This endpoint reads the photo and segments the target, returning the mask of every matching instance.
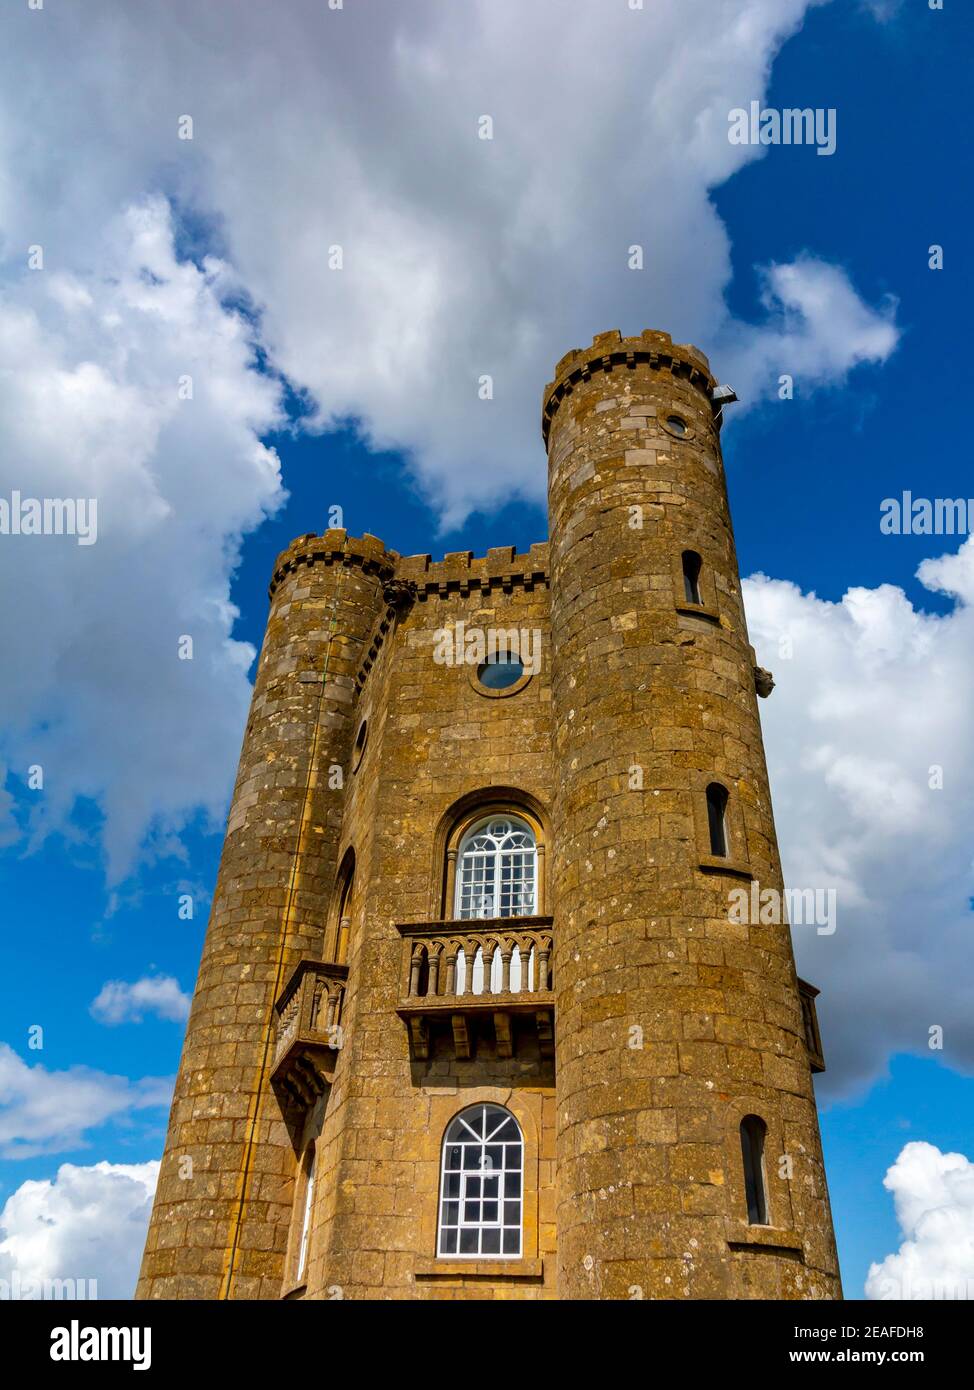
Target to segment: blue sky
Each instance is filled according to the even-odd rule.
[[[471,430],[462,414],[435,433],[424,420],[444,415],[442,383],[429,365],[401,393],[394,381],[366,392],[355,378],[379,375],[387,332],[436,330],[438,291],[497,330],[482,356],[502,387],[514,370],[501,351],[519,269],[494,294],[451,282],[452,241],[435,246],[438,281],[420,295],[421,275],[404,249],[401,324],[354,285],[350,308],[328,289],[319,317],[353,314],[335,345],[303,317],[302,292],[319,293],[300,249],[252,208],[241,214],[228,143],[188,171],[140,132],[125,138],[94,194],[67,187],[85,234],[64,273],[95,296],[107,281],[96,247],[127,201],[154,195],[170,202],[177,240],[159,279],[215,253],[230,267],[211,287],[212,308],[189,324],[196,342],[223,305],[250,304],[249,342],[225,367],[237,433],[206,422],[181,506],[200,493],[198,520],[161,562],[150,544],[101,577],[100,614],[111,608],[119,574],[172,577],[184,564],[197,586],[179,590],[180,612],[146,612],[146,626],[185,632],[225,585],[239,613],[206,629],[194,668],[166,703],[200,728],[200,795],[194,795],[194,761],[155,710],[145,715],[144,740],[162,747],[160,762],[141,765],[138,700],[132,749],[104,775],[70,776],[71,743],[51,742],[44,794],[25,789],[29,750],[63,725],[79,750],[102,737],[100,695],[77,728],[42,685],[6,707],[0,759],[10,800],[0,844],[3,919],[0,1038],[25,1062],[59,1074],[81,1066],[129,1082],[98,1085],[119,1098],[104,1122],[37,1120],[17,1131],[29,1104],[0,1078],[0,1153],[1,1205],[28,1180],[51,1181],[60,1163],[140,1165],[160,1156],[167,1118],[146,1078],[170,1078],[178,1062],[182,1025],[147,1008],[140,1020],[109,1025],[90,1010],[106,982],[170,977],[192,992],[247,701],[237,641],[260,645],[272,559],[296,534],[326,528],[329,507],[340,504],[350,533],[372,532],[404,554],[529,544],[545,536],[539,398],[557,357],[601,329],[659,327],[699,342],[724,378],[748,392],[723,437],[741,570],[798,586],[749,594],[752,638],[780,686],[763,709],[786,871],[813,873],[793,826],[832,819],[835,791],[858,748],[798,755],[797,731],[827,687],[841,711],[847,634],[840,602],[850,588],[901,587],[908,610],[885,607],[876,625],[923,629],[924,659],[900,670],[884,636],[883,689],[904,694],[884,742],[863,751],[882,772],[905,757],[902,733],[922,711],[916,766],[944,762],[955,839],[932,861],[921,834],[895,855],[934,877],[908,937],[900,936],[882,843],[857,862],[856,795],[846,795],[848,845],[830,841],[826,858],[850,880],[851,932],[882,918],[883,934],[860,954],[846,936],[798,944],[800,968],[823,986],[821,1016],[830,1071],[820,1082],[823,1136],[847,1297],[861,1297],[869,1263],[889,1257],[903,1239],[883,1177],[910,1140],[974,1157],[974,1040],[963,1029],[969,960],[971,755],[961,719],[939,758],[929,752],[950,714],[914,707],[918,663],[928,674],[933,706],[944,684],[966,691],[973,656],[950,624],[959,600],[916,579],[919,563],[959,552],[963,537],[881,535],[878,506],[886,496],[974,497],[965,403],[971,279],[963,267],[971,197],[963,179],[968,125],[966,69],[974,18],[957,0],[935,13],[918,0],[884,8],[841,0],[807,9],[788,0],[801,26],[784,41],[767,39],[768,85],[743,64],[736,102],[837,108],[837,153],[785,147],[679,191],[689,219],[658,220],[654,202],[681,161],[679,122],[655,134],[668,148],[639,191],[640,163],[623,159],[634,200],[584,228],[585,255],[564,249],[554,226],[538,251],[553,285],[579,283],[578,306],[549,323],[543,301],[521,333],[530,379]],[[820,363],[798,310],[763,300],[768,266],[800,264],[805,256],[837,268],[872,324],[896,323],[896,345],[865,360]],[[644,232],[656,270],[645,278],[602,275],[600,237],[615,237],[622,249]],[[224,505],[251,436],[278,455],[286,500],[254,461],[245,503]],[[788,669],[768,650],[785,606],[823,642]],[[441,219],[459,239],[481,216],[479,186],[438,213],[436,187],[421,194],[435,243]],[[36,238],[0,218],[8,313],[27,292],[11,248]],[[504,112],[503,63],[470,76],[476,108]],[[8,653],[29,666],[47,631],[44,611],[8,636]],[[163,681],[152,644],[122,651],[140,689]],[[144,448],[146,472],[166,496],[166,421]],[[327,154],[311,154],[292,211],[328,180]],[[64,557],[63,594],[93,583],[75,552]],[[390,258],[410,235],[403,207],[389,203]],[[68,697],[84,618],[80,605],[77,629],[60,653]],[[842,336],[846,319],[826,301],[816,334]],[[99,338],[75,341],[74,362],[112,357]],[[179,765],[156,806],[151,781],[166,761]],[[945,1050],[926,1048],[927,1027],[947,1021]],[[776,400],[777,376],[795,371],[795,399]],[[172,108],[197,109],[191,73]],[[118,643],[138,628],[119,599]],[[96,56],[81,56],[79,89],[98,72]],[[295,260],[294,284],[262,247]],[[928,269],[930,244],[945,246],[945,270]],[[121,24],[120,11],[100,5],[95,24]],[[164,350],[132,339],[128,361]],[[133,847],[120,823],[150,827]],[[194,920],[177,915],[183,893],[194,896]],[[901,981],[917,979],[915,1021]],[[197,80],[212,58],[199,34]],[[44,1027],[43,1050],[27,1048],[33,1025]],[[355,246],[354,218],[332,235]],[[79,131],[80,146],[99,149],[98,131]],[[53,797],[54,811],[37,821],[39,795]],[[310,261],[320,266],[332,211]],[[57,75],[53,44],[38,67]],[[481,484],[495,449],[496,486]],[[444,20],[443,51],[460,41]],[[861,1013],[867,996],[879,996],[875,1017]],[[526,194],[521,216],[542,217]],[[337,351],[344,374],[324,374]],[[886,941],[896,970],[878,963]],[[199,519],[212,508],[215,540]],[[12,46],[36,42],[17,27]],[[248,390],[269,394],[251,411]]]

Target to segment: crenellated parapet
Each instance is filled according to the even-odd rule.
[[[547,447],[551,422],[564,396],[570,394],[579,382],[588,382],[595,374],[630,369],[644,363],[655,371],[666,372],[691,383],[709,396],[716,384],[706,356],[692,345],[673,344],[670,335],[660,331],[646,330],[638,337],[623,338],[618,329],[595,335],[590,348],[572,349],[561,358],[556,367],[554,380],[546,386],[543,394],[542,433]]]
[[[359,566],[366,574],[376,575],[384,581],[393,578],[400,557],[397,552],[388,550],[380,539],[367,533],[360,538],[350,537],[343,528],[333,528],[320,535],[308,533],[295,539],[277,558],[268,591],[271,598],[285,577],[304,566],[325,565]]]
[[[269,589],[272,598],[283,580],[304,566],[335,565],[358,566],[366,573],[379,576],[385,585],[410,585],[410,595],[418,600],[480,591],[486,593],[494,589],[510,593],[514,587],[532,588],[548,584],[548,547],[546,542],[533,544],[528,552],[518,553],[513,546],[491,548],[485,556],[475,557],[472,551],[448,552],[441,561],[434,561],[430,554],[403,556],[386,548],[381,540],[367,533],[361,538],[349,537],[344,529],[332,529],[321,535],[308,533],[295,539],[277,558]]]
[[[400,558],[397,566],[397,578],[411,580],[416,586],[418,600],[496,590],[509,593],[516,587],[531,588],[548,585],[548,543],[535,543],[527,553],[518,554],[513,546],[492,548],[483,557],[475,557],[471,551],[449,553],[440,561],[433,561],[428,553]]]

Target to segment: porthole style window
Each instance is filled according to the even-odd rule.
[[[533,915],[535,911],[537,870],[537,847],[533,831],[526,822],[516,817],[495,815],[476,824],[465,836],[459,850],[456,879],[455,914],[456,919],[486,919]]]
[[[482,663],[477,670],[477,678],[483,686],[490,690],[500,690],[507,689],[521,679],[524,674],[524,664],[517,655],[499,657],[495,660]]]
[[[467,666],[467,678],[473,689],[484,698],[502,699],[517,695],[528,685],[536,672],[533,666],[526,664],[520,653],[511,648],[490,653],[487,660]]]
[[[491,1104],[476,1104],[453,1118],[445,1133],[442,1153],[440,1206],[437,1252],[440,1257],[463,1258],[519,1258],[522,1252],[523,1136],[516,1120],[505,1108]]]
[[[683,418],[675,414],[671,414],[666,418],[665,425],[668,431],[677,437],[683,438],[689,434],[689,427]]]

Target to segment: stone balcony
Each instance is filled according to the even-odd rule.
[[[302,1107],[310,1107],[330,1082],[342,1040],[341,1016],[348,970],[347,966],[304,958],[296,966],[275,1005],[277,1023],[275,1046],[271,1074],[272,1083]]]
[[[474,1055],[477,1036],[492,1039],[499,1057],[512,1057],[527,1034],[536,1038],[543,1057],[554,1056],[554,997],[551,978],[552,917],[530,917],[400,924],[397,928],[403,938],[399,1014],[407,1024],[412,1057],[417,1061],[429,1059],[431,1030],[440,1023],[450,1031],[456,1058],[468,1059]]]

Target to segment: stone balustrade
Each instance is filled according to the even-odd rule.
[[[297,965],[275,1005],[277,1024],[271,1080],[301,1106],[311,1105],[330,1080],[336,1058],[344,1040],[341,1020],[348,966],[304,958]]]
[[[399,1013],[409,1027],[412,1055],[419,1061],[430,1056],[430,1026],[439,1019],[451,1025],[456,1056],[464,1059],[473,1055],[475,1033],[491,1032],[499,1056],[512,1056],[516,1045],[514,1018],[530,1024],[545,1056],[553,1046],[552,917],[531,916],[496,919],[399,924],[398,929],[403,939]]]

